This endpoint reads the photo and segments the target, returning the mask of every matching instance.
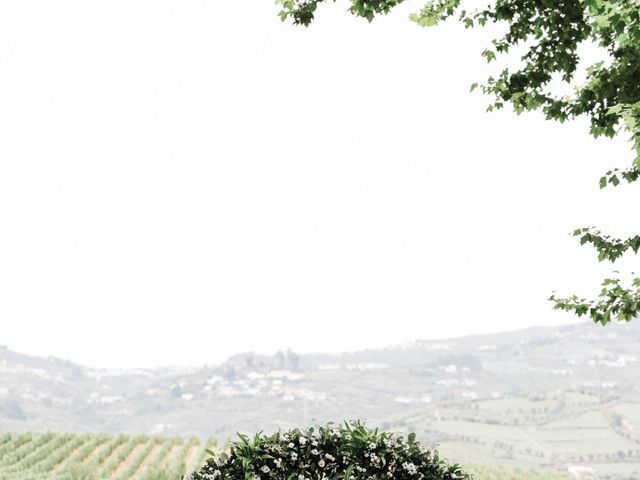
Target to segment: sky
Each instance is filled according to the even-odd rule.
[[[594,225],[620,236],[631,234],[639,195],[630,188],[599,192],[598,179],[606,169],[627,164],[632,158],[627,139],[593,140],[584,119],[560,125],[545,121],[539,114],[484,113],[489,100],[468,87],[498,68],[486,65],[479,53],[498,30],[466,31],[454,23],[423,30],[406,19],[420,4],[411,2],[370,25],[345,13],[345,2],[324,6],[310,29],[281,24],[273,1],[239,0],[65,0],[0,2],[0,343],[27,354],[58,356],[91,366],[126,367],[211,364],[237,352],[285,350],[338,352],[422,340],[574,322],[572,315],[550,310],[549,293],[591,295],[614,266],[597,263],[594,253],[568,235],[575,227]]]

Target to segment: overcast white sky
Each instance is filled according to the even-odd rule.
[[[84,0],[0,2],[0,343],[26,353],[59,356],[94,366],[143,366],[216,362],[237,351],[312,350],[335,351],[373,347],[422,338],[436,338],[572,322],[572,316],[552,311],[546,299],[552,290],[590,294],[613,266],[598,265],[591,250],[579,247],[567,234],[575,227],[593,223],[621,235],[631,232],[639,195],[630,187],[602,193],[596,186],[601,172],[632,157],[626,140],[591,140],[585,122],[553,125],[535,114],[518,117],[509,112],[483,113],[488,100],[469,92],[469,85],[489,72],[479,55],[490,32],[468,32],[454,25],[424,31],[406,19],[416,2],[371,25],[345,14],[345,3],[323,7],[316,24],[307,30],[280,23],[270,0]]]

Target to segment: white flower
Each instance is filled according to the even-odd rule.
[[[405,469],[408,473],[413,474],[417,473],[417,468],[414,463],[408,462],[404,462],[402,465],[403,469]]]
[[[322,459],[321,458],[318,462],[318,466],[321,468],[323,468],[325,465],[325,461]]]
[[[268,473],[270,470],[271,469],[267,466],[265,464],[262,468],[261,466],[261,471],[264,473]]]

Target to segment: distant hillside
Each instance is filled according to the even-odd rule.
[[[238,431],[273,430],[312,423],[360,418],[389,430],[414,431],[425,441],[439,444],[444,455],[479,464],[493,463],[598,473],[601,478],[640,478],[640,321],[603,327],[587,323],[555,328],[536,328],[494,335],[457,338],[444,341],[427,341],[339,355],[282,353],[272,356],[239,354],[219,365],[194,368],[117,371],[94,370],[57,359],[36,358],[0,348],[0,431],[59,431],[214,436],[222,441]]]

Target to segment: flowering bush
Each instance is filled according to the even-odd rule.
[[[311,427],[306,430],[295,429],[285,433],[278,432],[270,436],[258,434],[251,438],[239,434],[240,440],[232,443],[228,452],[217,454],[209,452],[213,457],[208,459],[199,471],[186,476],[185,480],[408,480],[471,480],[471,476],[462,472],[458,465],[450,465],[440,458],[436,451],[425,449],[415,438],[415,434],[409,434],[405,440],[402,436],[370,429],[358,421],[340,426],[332,424],[322,427]]]

